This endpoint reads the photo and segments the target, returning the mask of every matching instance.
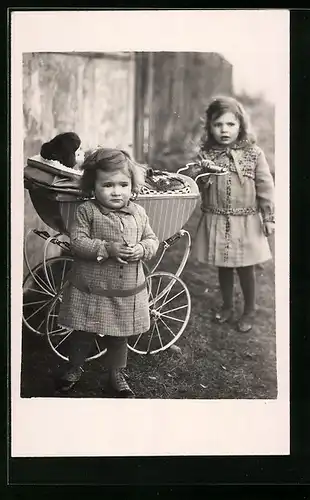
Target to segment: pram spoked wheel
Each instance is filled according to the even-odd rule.
[[[54,297],[53,299],[49,301],[49,307],[46,313],[45,333],[46,333],[48,342],[54,353],[64,360],[68,362],[68,351],[71,340],[72,329],[59,325],[58,320],[60,304],[61,304],[63,288],[64,290],[65,282],[62,287]],[[106,351],[104,344],[104,336],[96,335],[94,338],[94,347],[90,356],[85,360],[88,362],[96,359],[102,356]],[[147,273],[148,269],[145,264],[144,268]]]
[[[155,354],[165,350],[172,346],[180,337],[186,328],[190,316],[191,308],[191,301],[188,289],[184,282],[177,276],[171,273],[162,271],[152,273],[147,277],[149,296],[149,303],[150,319],[151,323],[149,331],[140,335],[129,338],[128,346],[130,350],[138,354]]]
[[[72,256],[59,256],[45,260],[30,270],[23,283],[23,322],[28,329],[37,334],[41,335],[45,335],[46,331],[46,313],[51,302],[57,294],[62,288],[65,282],[67,273],[71,267],[73,260]]]
[[[58,320],[60,304],[62,299],[63,287],[50,303],[47,313],[46,324],[46,333],[48,342],[53,352],[65,361],[69,361],[68,355],[68,351],[71,341],[72,329],[59,325]],[[104,336],[96,335],[94,338],[94,346],[90,356],[86,360],[87,362],[96,359],[105,354],[106,350],[104,343]]]

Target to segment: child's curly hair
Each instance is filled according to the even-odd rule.
[[[140,189],[145,183],[146,170],[144,166],[135,162],[126,151],[117,149],[99,147],[88,154],[81,168],[84,171],[81,179],[81,189],[86,195],[91,196],[93,193],[95,187],[96,175],[96,170],[102,170],[106,172],[114,172],[118,170],[127,170],[128,174],[131,179],[133,196],[137,195]]]
[[[239,134],[237,140],[251,144],[256,143],[254,133],[250,129],[250,125],[249,118],[242,104],[234,98],[226,96],[219,96],[214,98],[213,98],[206,111],[205,132],[201,140],[201,146],[206,149],[215,143],[211,130],[211,123],[225,113],[230,112],[234,114],[238,120],[240,125]]]

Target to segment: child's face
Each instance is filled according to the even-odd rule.
[[[235,115],[231,112],[227,112],[219,117],[211,121],[211,132],[215,141],[222,145],[228,145],[232,143],[237,140],[239,133],[240,129],[240,125],[239,121]]]
[[[78,165],[79,166],[83,164],[85,158],[85,154],[81,147],[80,147],[76,150],[75,155],[76,165]]]
[[[127,205],[132,193],[131,189],[132,187],[131,180],[126,171],[122,170],[114,172],[105,172],[97,169],[95,185],[95,195],[98,201],[105,207],[113,209],[120,209]]]

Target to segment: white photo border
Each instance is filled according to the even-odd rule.
[[[79,11],[18,11],[12,12],[11,71],[11,284],[11,457],[113,456],[288,455],[290,450],[289,379],[289,10],[205,10]],[[23,258],[22,249],[24,216],[23,157],[22,54],[26,52],[141,51],[175,51],[224,52],[228,50],[244,53],[244,60],[265,52],[276,66],[275,79],[276,93],[275,156],[276,186],[276,224],[275,249],[278,398],[274,400],[133,400],[33,398],[25,399],[20,397],[22,290]],[[62,422],[54,431],[50,422]],[[133,426],[139,427],[139,432],[131,433]]]

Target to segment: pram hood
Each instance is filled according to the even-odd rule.
[[[40,155],[27,159],[27,165],[24,169],[24,187],[29,190],[38,189],[44,190],[47,196],[59,201],[67,199],[67,195],[69,195],[69,200],[73,198],[81,199],[85,199],[85,195],[81,192],[80,183],[82,172],[80,171],[74,170],[64,166],[58,162],[43,159]]]
[[[79,180],[83,173],[82,171],[74,168],[69,168],[62,164],[58,161],[54,160],[48,160],[44,159],[41,155],[36,155],[27,159],[27,166],[33,167],[43,171],[49,173],[70,179],[74,179]]]

